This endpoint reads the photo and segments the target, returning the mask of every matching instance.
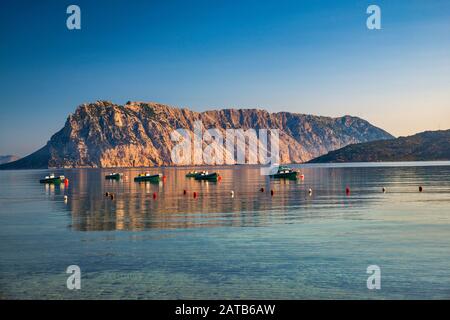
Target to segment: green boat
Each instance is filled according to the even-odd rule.
[[[51,184],[51,183],[55,184],[59,183],[63,183],[65,179],[65,176],[61,175],[62,176],[55,176],[54,174],[50,174],[52,175],[47,176],[43,179],[40,180],[40,183],[46,183]]]
[[[191,171],[189,172],[188,172],[185,176],[189,178],[195,178],[197,175],[205,173],[207,172],[203,171]]]
[[[123,174],[121,173],[111,173],[107,175],[106,174],[105,179],[114,180],[120,180],[122,178]]]
[[[152,182],[160,182],[163,175],[161,173],[152,175],[148,173],[143,173],[145,174],[140,174],[136,177],[134,179],[135,182],[143,182],[147,181]]]
[[[298,172],[288,167],[284,166],[279,166],[277,172],[273,174],[270,175],[271,178],[277,178],[292,179],[296,179],[298,175]]]
[[[184,176],[189,178],[194,177],[198,174],[200,173],[196,171],[191,171],[189,172]]]
[[[213,173],[204,172],[195,176],[195,180],[204,180],[213,181],[217,181],[219,177],[219,174],[215,172]]]

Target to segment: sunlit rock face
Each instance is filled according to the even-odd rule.
[[[194,131],[196,121],[201,121],[204,129],[217,128],[226,138],[226,129],[256,129],[279,129],[280,163],[297,163],[304,162],[333,150],[355,143],[394,138],[389,134],[360,118],[348,116],[333,118],[285,112],[272,113],[258,109],[230,109],[196,112],[186,109],[182,109],[156,103],[130,102],[122,106],[104,100],[79,106],[74,113],[69,116],[64,127],[52,137],[45,147],[33,154],[14,163],[11,167],[38,167],[45,164],[50,167],[124,167],[178,165],[172,161],[171,150],[178,142],[171,140],[170,134],[173,130],[181,128]],[[203,148],[208,144],[204,141]],[[252,157],[247,153],[246,158]]]

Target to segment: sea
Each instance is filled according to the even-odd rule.
[[[124,174],[120,181],[104,179],[111,169],[75,169],[0,171],[0,299],[450,299],[450,162],[400,162],[395,163],[360,163],[291,165],[304,176],[296,180],[273,179],[261,174],[260,167],[247,165],[200,168],[178,167],[113,169]],[[200,181],[185,177],[186,172],[203,169],[221,174],[221,181]],[[143,171],[163,174],[165,178],[160,183],[137,183],[133,178]],[[41,184],[38,180],[52,173],[67,176],[68,184]]]

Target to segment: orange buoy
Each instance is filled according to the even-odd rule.
[[[219,182],[220,180],[221,182],[222,178],[219,174],[218,179]]]
[[[300,176],[301,180],[304,180],[304,175],[302,173]]]
[[[260,188],[260,192],[264,192],[265,189],[264,188]]]
[[[65,187],[67,187],[69,183],[69,179],[67,177],[66,179],[65,177],[64,182]]]
[[[157,197],[157,195],[155,191],[153,194],[153,199],[156,199]]]
[[[275,195],[274,194],[274,192],[275,191],[271,190],[271,196]]]
[[[423,191],[423,187],[421,186],[419,186],[419,192],[422,192]]]
[[[164,183],[166,180],[166,176],[163,176],[162,179]]]

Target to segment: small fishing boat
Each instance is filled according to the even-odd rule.
[[[217,181],[219,177],[219,174],[217,172],[211,173],[205,172],[203,172],[195,176],[195,180],[202,180]]]
[[[146,181],[153,182],[158,182],[162,179],[163,175],[161,173],[152,175],[148,173],[142,173],[144,174],[140,174],[134,178],[134,181],[137,182],[142,182]]]
[[[292,179],[296,179],[298,175],[298,172],[286,166],[279,166],[276,172],[270,175],[271,178],[279,178]]]
[[[65,179],[65,177],[64,175],[58,176],[54,176],[56,175],[52,174],[40,180],[40,183],[63,183]]]
[[[189,178],[194,177],[198,174],[200,173],[197,171],[191,171],[189,172],[184,176]]]
[[[192,171],[188,172],[185,176],[189,178],[195,178],[197,175],[207,173],[206,171]]]
[[[105,179],[109,179],[113,180],[111,179],[120,180],[122,178],[123,174],[121,173],[110,173],[105,176]]]

